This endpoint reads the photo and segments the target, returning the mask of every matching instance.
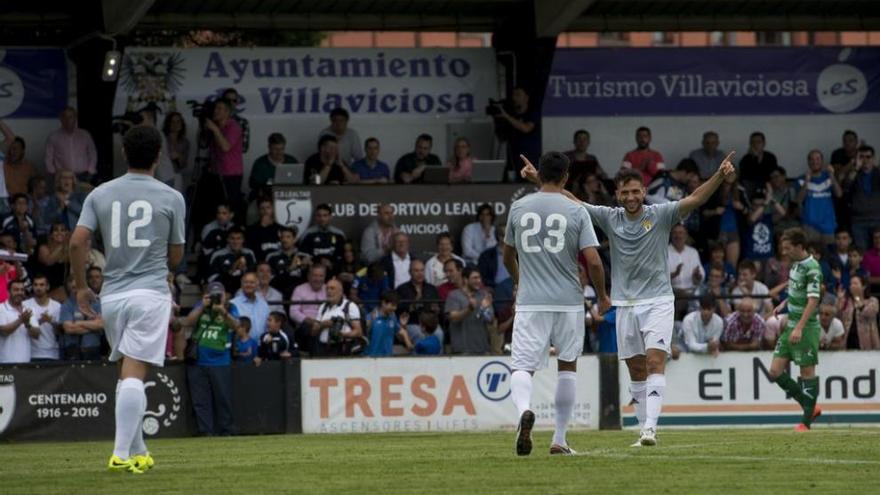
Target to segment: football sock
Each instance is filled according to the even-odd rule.
[[[138,425],[142,418],[146,407],[143,381],[133,378],[125,378],[120,385],[115,410],[116,430],[114,448],[114,455],[124,460],[130,458],[130,450]]]
[[[805,397],[797,383],[795,382],[787,372],[783,372],[776,380],[777,385],[785,391],[786,391],[788,395],[799,403],[803,408],[804,406]]]
[[[647,377],[646,386],[646,416],[644,428],[656,428],[662,408],[663,397],[666,384],[665,374],[652,374]]]
[[[642,381],[636,382],[635,381],[630,383],[630,392],[633,400],[633,404],[640,429],[644,426],[646,418],[646,409],[647,405],[646,398],[646,382]]]
[[[802,394],[804,398],[804,402],[802,403],[803,411],[803,422],[806,426],[810,426],[812,422],[812,417],[818,397],[819,389],[819,378],[817,377],[801,379],[802,387]]]
[[[555,419],[556,427],[552,443],[563,446],[567,446],[566,435],[566,431],[576,399],[576,373],[571,371],[559,371],[555,397]]]
[[[519,370],[512,372],[511,379],[511,396],[516,407],[518,415],[517,421],[526,410],[530,409],[530,402],[532,390],[532,377],[530,373],[526,371]]]
[[[130,455],[145,455],[148,451],[144,441],[143,424],[144,415],[142,411],[140,416],[130,450]],[[146,396],[144,393],[144,406],[146,406]]]

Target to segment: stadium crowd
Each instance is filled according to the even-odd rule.
[[[186,194],[192,211],[189,261],[167,277],[174,292],[197,283],[203,296],[190,308],[178,309],[169,326],[167,358],[200,364],[196,380],[208,384],[223,380],[232,362],[251,363],[310,356],[367,355],[503,354],[511,336],[515,287],[500,258],[504,227],[488,204],[463,231],[439,234],[433,253],[412,252],[408,235],[397,228],[392,204],[381,205],[376,220],[355,239],[334,226],[332,206],[317,205],[310,228],[302,232],[277,223],[271,192],[277,166],[299,161],[287,152],[285,136],[275,132],[266,137],[266,152],[253,163],[244,193],[244,152],[253,144],[247,119],[236,112],[238,95],[232,88],[216,101],[194,144],[187,139],[185,118],[175,111],[165,116],[160,129],[166,138],[156,177]],[[675,352],[712,353],[773,348],[786,315],[773,316],[773,307],[784,298],[790,262],[780,254],[778,238],[786,227],[803,225],[811,237],[810,252],[822,265],[825,289],[820,310],[823,349],[880,349],[877,299],[870,293],[880,282],[880,175],[873,149],[847,129],[839,149],[810,151],[804,176],[790,178],[758,131],[751,134],[748,153],[738,161],[738,175],[725,183],[712,200],[674,229],[668,249],[671,284],[677,296]],[[45,163],[39,167],[25,159],[25,141],[1,121],[3,174],[0,178],[0,248],[5,250],[0,266],[0,364],[52,360],[95,360],[107,355],[101,319],[82,315],[70,293],[68,240],[88,192],[99,183],[96,148],[88,132],[77,127],[77,112],[69,107],[60,114],[60,126],[45,142]],[[619,168],[635,168],[643,174],[649,204],[679,200],[700,185],[722,162],[718,133],[705,132],[701,146],[669,168],[661,152],[651,147],[651,130],[642,126],[635,132],[636,147],[611,167],[589,153],[590,135],[585,129],[574,132],[568,190],[586,202],[615,205],[613,173]],[[445,166],[432,149],[432,136],[419,134],[412,150],[390,166],[381,155],[381,142],[375,137],[360,138],[344,108],[330,112],[330,125],[316,133],[316,151],[305,160],[305,179],[316,188],[336,184],[420,183],[427,168]],[[615,352],[614,310],[600,316],[589,301],[594,292],[582,266],[588,337],[584,352]],[[468,139],[459,138],[446,165],[450,184],[468,183],[474,166]],[[534,129],[525,94],[514,111],[499,116],[527,141]],[[89,285],[99,292],[105,260],[96,241],[89,260]],[[156,109],[148,106],[128,124],[160,127]],[[529,141],[520,148],[535,154]],[[221,431],[229,418],[218,418]]]

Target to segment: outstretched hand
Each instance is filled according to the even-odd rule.
[[[736,171],[735,167],[731,161],[735,155],[736,151],[730,151],[726,156],[722,162],[719,169],[722,174],[722,176],[726,178],[735,175]]]
[[[539,183],[538,172],[536,168],[528,159],[525,155],[520,154],[520,159],[524,162],[524,166],[520,172],[521,177],[533,183]]]

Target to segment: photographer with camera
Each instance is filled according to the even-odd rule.
[[[342,356],[359,354],[365,350],[366,345],[360,320],[361,316],[360,307],[344,297],[342,284],[339,280],[333,279],[326,284],[327,301],[319,307],[317,318],[312,324],[311,333],[315,341],[313,347],[313,354],[319,356]]]
[[[494,119],[496,134],[500,140],[507,142],[507,157],[508,169],[516,172],[517,180],[521,180],[519,172],[523,165],[520,154],[533,161],[539,158],[541,153],[540,118],[537,112],[529,106],[529,95],[523,87],[517,87],[512,90],[509,100],[501,101],[491,100],[485,112]]]
[[[210,134],[212,138],[211,149],[211,162],[215,171],[221,178],[227,199],[236,215],[240,218],[244,218],[244,205],[241,187],[243,174],[243,131],[238,122],[232,118],[232,106],[229,101],[221,99],[214,102],[212,118],[204,120],[204,127]]]
[[[235,305],[228,302],[226,293],[222,283],[213,282],[208,285],[202,300],[197,303],[186,317],[178,319],[177,323],[184,327],[195,328],[186,350],[188,383],[196,420],[198,434],[204,436],[220,435],[225,436],[233,434],[234,430],[231,397],[231,351],[233,334],[238,324],[238,311]]]

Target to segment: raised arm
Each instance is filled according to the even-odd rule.
[[[730,151],[722,162],[718,170],[713,174],[711,178],[698,187],[695,191],[680,201],[679,206],[679,213],[682,218],[694,210],[705,204],[720,186],[726,177],[736,173],[735,168],[731,161],[736,151]]]

